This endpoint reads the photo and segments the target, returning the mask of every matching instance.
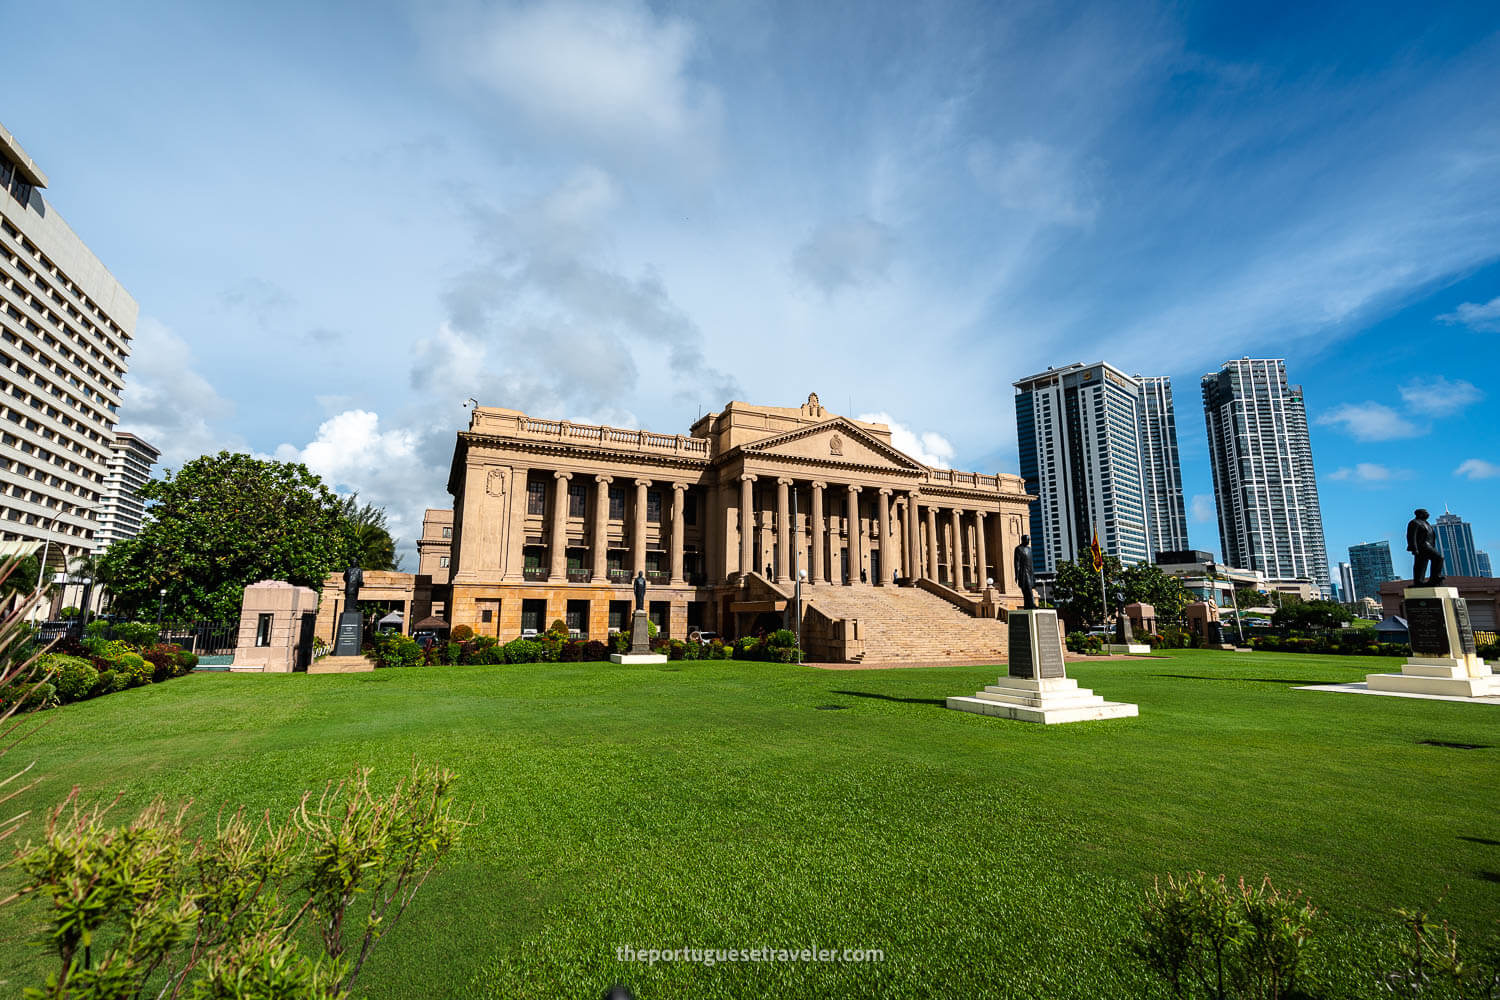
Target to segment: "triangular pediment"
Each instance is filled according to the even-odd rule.
[[[847,419],[840,417],[745,445],[742,451],[751,454],[838,465],[858,466],[911,473],[925,472],[925,466]]]

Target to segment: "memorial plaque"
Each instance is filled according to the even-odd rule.
[[[1405,602],[1411,648],[1415,656],[1446,657],[1450,655],[1446,623],[1442,598],[1409,598]]]
[[[361,654],[363,626],[362,615],[359,611],[349,612],[345,611],[340,616],[335,638],[333,656],[357,656]]]
[[[1050,611],[1044,613],[1013,611],[1009,614],[1008,657],[1008,673],[1011,677],[1036,679],[1065,677],[1065,672],[1055,613]],[[1033,628],[1037,634],[1038,649],[1032,646]]]
[[[1467,608],[1467,601],[1463,599],[1454,600],[1453,605],[1462,653],[1470,655],[1477,655],[1477,646]]]

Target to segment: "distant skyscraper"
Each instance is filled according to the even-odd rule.
[[[1034,564],[1039,572],[1053,572],[1061,561],[1077,561],[1088,550],[1096,530],[1102,549],[1128,565],[1151,560],[1156,551],[1174,551],[1188,548],[1170,383],[1163,377],[1133,377],[1104,362],[1088,365],[1076,363],[1040,373],[1015,382],[1020,468],[1028,491],[1039,497],[1030,510]]]
[[[1474,543],[1471,524],[1451,512],[1446,512],[1433,522],[1436,532],[1436,545],[1444,557],[1444,573],[1448,576],[1480,576],[1478,559]]]
[[[1493,573],[1490,558],[1486,552],[1478,551],[1476,554],[1479,570],[1479,576],[1486,578],[1493,578]]]
[[[1357,590],[1351,563],[1341,562],[1338,565],[1341,592],[1340,599],[1346,603],[1352,603],[1358,599]]]
[[[1205,375],[1201,381],[1223,556],[1229,565],[1262,571],[1271,581],[1305,580],[1327,589],[1330,579],[1318,495],[1301,386],[1287,384],[1283,359],[1244,359],[1225,363],[1219,372]]]
[[[1140,405],[1140,447],[1142,475],[1146,492],[1149,543],[1152,557],[1159,552],[1181,551],[1188,548],[1188,535],[1179,460],[1174,406],[1170,378],[1163,376],[1137,376]]]
[[[138,307],[135,301],[63,220],[55,205],[41,194],[48,180],[7,130],[0,125],[0,364],[1,417],[0,450],[0,535],[11,552],[43,545],[53,565],[95,549],[96,512],[104,487]]]
[[[117,432],[114,438],[104,486],[104,495],[98,511],[99,526],[95,536],[95,552],[102,552],[113,542],[133,537],[138,533],[144,511],[144,502],[139,495],[139,490],[151,477],[151,468],[160,455],[159,450],[130,432]]]
[[[1381,583],[1396,579],[1388,540],[1360,544],[1349,547],[1349,552],[1355,596],[1347,599],[1351,601],[1366,597],[1380,600],[1379,589]]]

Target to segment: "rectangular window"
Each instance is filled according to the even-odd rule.
[[[661,491],[652,490],[647,492],[646,519],[648,523],[661,523],[662,503]]]
[[[568,488],[568,517],[585,518],[586,506],[586,493],[584,484],[570,484]]]
[[[609,520],[624,521],[625,499],[623,488],[610,486],[608,494],[609,502]]]
[[[543,619],[546,613],[546,601],[542,599],[528,599],[522,601],[522,632],[536,634],[541,632],[545,626]]]
[[[274,616],[270,613],[260,613],[258,619],[255,643],[255,647],[266,647],[270,645],[272,625]]]
[[[632,605],[631,601],[609,601],[609,629],[619,631],[628,628],[630,623]]]
[[[546,483],[542,481],[532,481],[527,483],[527,515],[544,515],[546,502]]]
[[[452,536],[452,526],[442,527],[441,537],[449,540]]]
[[[541,570],[542,549],[534,547],[528,547],[523,554],[524,562],[523,567],[525,571],[532,572],[537,572]]]
[[[683,512],[685,525],[694,526],[697,524],[697,507],[698,507],[696,495],[692,490],[684,491],[683,498],[684,507]]]
[[[485,624],[492,623],[494,613],[492,609],[486,609],[481,612],[481,622]]]
[[[581,637],[587,633],[589,610],[589,602],[585,600],[569,600],[566,606],[566,623],[571,633],[577,633],[576,637]]]
[[[439,560],[439,566],[442,568],[447,568],[450,564],[450,556],[441,556]]]

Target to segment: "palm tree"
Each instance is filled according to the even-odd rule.
[[[69,559],[67,566],[70,583],[85,583],[79,604],[81,609],[80,618],[80,625],[87,625],[92,601],[93,588],[100,584],[99,569],[100,558],[96,553],[86,552]]]
[[[364,570],[400,570],[401,560],[396,550],[398,540],[392,537],[387,527],[385,510],[369,504],[359,505],[357,493],[342,499],[343,515],[352,524],[355,540],[354,554]]]

